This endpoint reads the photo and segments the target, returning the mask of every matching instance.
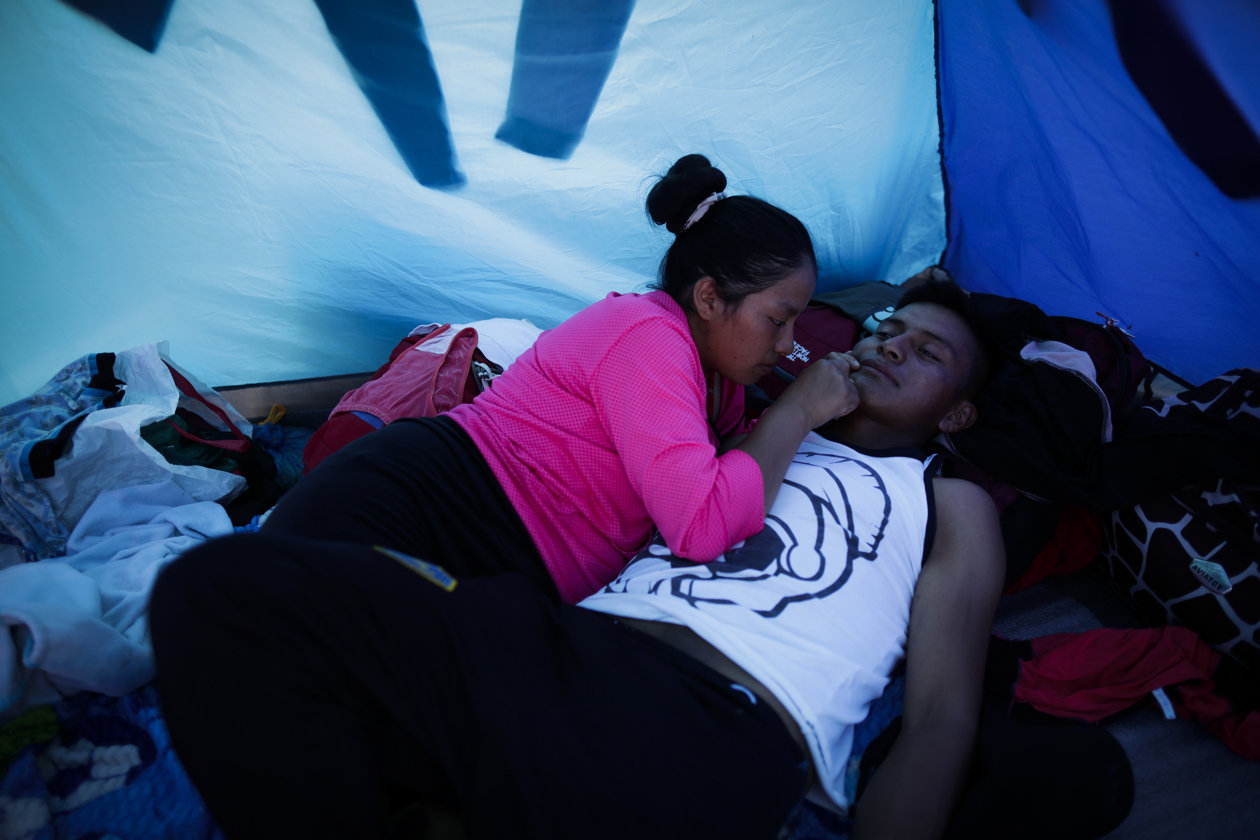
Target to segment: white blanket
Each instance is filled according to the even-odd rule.
[[[173,558],[210,538],[233,532],[225,508],[213,502],[196,502],[169,478],[160,483],[127,487],[101,493],[80,519],[67,544],[67,556],[0,569],[0,621],[8,632],[0,634],[0,721],[33,706],[85,689],[116,696],[132,691],[152,679],[154,668],[145,610],[152,585],[159,571]]]

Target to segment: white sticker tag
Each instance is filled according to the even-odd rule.
[[[1224,595],[1232,591],[1233,586],[1225,569],[1219,564],[1207,560],[1195,558],[1190,564],[1190,570],[1200,581],[1205,587],[1218,594]]]
[[[892,315],[895,311],[895,307],[890,306],[874,313],[865,320],[862,325],[863,330],[873,334],[879,327],[881,323]]]
[[[1152,693],[1167,720],[1174,720],[1177,716],[1170,700],[1162,688],[1156,688]]]
[[[800,360],[808,365],[810,358],[810,351],[806,348],[798,343],[794,342],[794,347],[792,353],[786,356],[784,360]]]

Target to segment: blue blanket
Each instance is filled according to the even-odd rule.
[[[0,823],[5,829],[5,836],[25,840],[103,840],[114,837],[136,840],[223,840],[223,834],[218,830],[172,749],[154,690],[151,685],[119,698],[85,692],[53,705],[59,722],[59,734],[49,742],[29,745],[12,763],[0,784]]]

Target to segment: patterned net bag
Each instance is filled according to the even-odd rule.
[[[1212,647],[1260,675],[1260,475],[1250,480],[1224,479],[1149,498],[1137,506],[1103,515],[1103,543],[1100,559],[1118,587],[1155,620],[1182,625],[1194,631]],[[1153,408],[1166,416],[1192,411],[1219,417],[1230,423],[1256,423],[1260,418],[1260,372],[1234,371],[1189,392],[1168,399]]]

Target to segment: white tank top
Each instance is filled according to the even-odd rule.
[[[848,808],[843,786],[855,725],[865,719],[869,705],[881,694],[896,663],[904,656],[911,600],[934,525],[928,467],[916,449],[862,452],[811,433],[800,447],[761,532],[740,543],[710,563],[696,563],[673,556],[658,535],[610,585],[581,602],[581,606],[608,614],[686,625],[757,679],[782,702],[804,733],[824,791],[841,808]]]

